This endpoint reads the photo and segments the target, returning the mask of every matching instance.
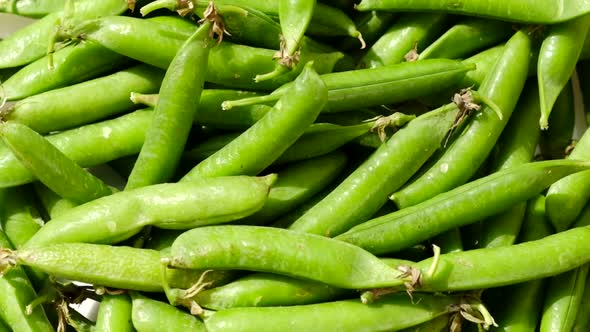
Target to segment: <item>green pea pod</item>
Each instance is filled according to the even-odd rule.
[[[499,327],[494,329],[494,331],[518,332],[533,332],[537,331],[537,327],[540,320],[543,299],[546,283],[546,279],[537,279],[508,286],[498,291],[501,294],[507,294],[494,317]],[[536,198],[529,200],[527,204],[527,209],[525,217],[519,237],[519,241],[523,242],[539,240],[553,233],[550,225],[545,216],[545,197],[541,195]],[[539,129],[536,121],[531,122]]]
[[[62,213],[78,205],[72,201],[65,199],[61,197],[41,183],[36,181],[34,184],[34,188],[38,198],[39,198],[41,204],[45,210],[50,219],[55,218]]]
[[[586,170],[590,165],[586,162],[559,160],[525,164],[509,168],[470,182],[418,204],[366,222],[341,235],[337,239],[359,246],[375,254],[395,252],[419,243],[452,228],[466,225],[490,216],[507,209],[518,203],[532,198],[557,180],[573,173]],[[485,207],[479,205],[483,201],[487,202]]]
[[[310,23],[316,6],[316,0],[278,0],[279,11],[278,14],[282,33],[285,43],[286,57],[292,57],[298,51],[299,46]]]
[[[147,298],[136,293],[132,293],[132,318],[133,326],[137,332],[164,332],[183,331],[206,332],[207,330],[200,319],[188,313],[182,311],[166,303]]]
[[[67,129],[94,122],[133,109],[133,104],[129,98],[130,92],[149,93],[156,92],[160,85],[163,77],[163,71],[147,65],[138,65],[107,76],[29,97],[16,103],[6,111],[4,117],[5,121],[15,121],[26,125],[41,134]]]
[[[540,114],[536,82],[530,81],[526,85],[517,105],[518,112],[513,115],[499,139],[497,145],[499,149],[498,154],[493,155],[492,170],[496,171],[518,166],[532,161],[541,133],[540,129],[536,124],[536,120]],[[482,224],[482,237],[479,241],[479,247],[483,248],[488,247],[510,245],[514,243],[519,233],[526,212],[526,203],[522,202],[499,214],[490,217]]]
[[[556,100],[573,73],[584,43],[590,24],[590,15],[585,15],[576,19],[549,27],[548,34],[541,46],[537,67],[537,72],[541,104],[541,116],[539,122],[541,129],[547,129],[549,125],[549,116]]]
[[[76,243],[65,243],[34,248],[23,249],[9,252],[5,250],[1,253],[7,253],[10,259],[16,259],[16,264],[28,266],[58,278],[62,278],[112,288],[152,292],[162,292],[163,276],[162,272],[161,253],[155,250],[135,248],[131,247]],[[202,270],[167,269],[165,276],[167,282],[171,287],[188,288],[194,285],[200,278],[203,283],[215,282],[212,287],[220,283],[224,284],[223,276],[227,276],[229,272],[221,271],[208,272],[203,276]],[[0,268],[5,268],[7,262],[1,261]],[[20,267],[15,267],[8,271],[20,270]],[[0,278],[0,283],[4,279]]]
[[[572,81],[569,81],[563,88],[553,106],[551,114],[548,120],[549,128],[543,131],[541,137],[539,145],[543,159],[561,159],[566,157],[568,148],[572,143],[572,138],[574,133],[575,121],[574,91]]]
[[[462,64],[458,61],[443,59],[433,59],[416,62],[411,62],[382,67],[324,74],[320,76],[328,88],[328,101],[322,112],[356,111],[363,108],[397,103],[433,93],[447,90],[454,87],[456,83],[463,79],[464,75],[476,67],[472,64]],[[288,83],[267,96],[256,97],[224,102],[221,106],[226,110],[235,107],[277,101],[293,84]]]
[[[503,0],[499,2],[494,0],[475,1],[463,2],[443,2],[436,0],[362,0],[355,8],[360,11],[374,10],[395,11],[434,11],[452,13],[471,16],[479,16],[507,21],[527,23],[550,24],[567,21],[590,12],[590,5],[582,0],[573,0],[566,3],[556,0],[545,1],[541,7],[535,0],[525,0],[516,2]]]
[[[187,229],[212,224],[227,222],[245,217],[259,210],[266,201],[271,184],[276,180],[276,174],[260,178],[248,177],[223,177],[197,180],[179,184],[160,184],[118,193],[95,200],[72,209],[48,223],[32,238],[27,242],[26,247],[37,247],[53,243],[79,242],[90,243],[115,243],[135,235],[145,226],[153,226],[169,229]]]
[[[392,13],[381,12],[377,11],[373,11],[369,12],[363,13],[355,18],[355,24],[362,35],[365,42],[370,47],[389,27],[394,22],[396,15]],[[358,40],[349,38],[339,45],[340,49],[350,50],[358,48]]]
[[[194,29],[187,29],[183,26],[174,26],[151,21],[128,17],[119,17],[113,16],[87,22],[78,27],[72,34],[75,36],[81,34],[85,39],[95,41],[112,50],[126,56],[157,67],[166,69],[186,39],[190,37]],[[344,55],[339,52],[319,53],[301,52],[302,56],[298,65],[287,74],[273,79],[258,83],[253,82],[257,74],[273,71],[276,63],[272,60],[275,50],[256,48],[226,42],[222,42],[210,51],[205,81],[220,84],[226,87],[255,90],[272,90],[285,83],[292,81],[301,71],[308,61],[314,61],[314,66],[320,74],[331,72],[334,66]],[[118,31],[130,31],[123,35]]]
[[[556,276],[549,280],[547,290],[540,327],[540,332],[555,331],[572,331],[584,291],[586,281],[590,264],[584,264],[583,266]]]
[[[207,21],[184,43],[168,68],[160,89],[160,97],[154,109],[154,119],[146,134],[146,138],[134,167],[129,177],[125,189],[132,189],[169,181],[174,174],[178,165],[192,125],[192,121],[196,116],[198,120],[198,108],[200,97],[204,84],[204,73],[207,67],[210,47],[213,42],[211,36],[213,22]]]
[[[419,52],[435,38],[441,31],[448,20],[448,16],[442,14],[422,13],[413,15],[404,15],[385,32],[373,45],[367,52],[360,61],[358,66],[361,68],[372,68],[390,65],[403,62],[406,55],[414,48]]]
[[[580,172],[582,173],[567,177],[553,184],[549,189],[547,193],[546,210],[548,217],[558,232],[567,229],[575,220],[580,213],[590,197],[590,193],[588,191],[590,187],[590,172]],[[586,130],[568,157],[568,159],[577,160],[590,160],[590,130]]]
[[[24,1],[6,1],[0,2],[0,12],[8,13],[35,18],[40,18],[52,13],[60,11],[65,7],[66,0],[50,0],[48,1],[26,0]]]
[[[24,245],[42,226],[43,222],[36,208],[33,203],[32,194],[28,187],[16,187],[12,188],[3,189],[2,194],[3,209],[1,210],[0,221],[1,228],[14,247],[18,249]]]
[[[305,129],[314,122],[327,100],[327,90],[319,75],[308,65],[296,80],[292,87],[263,118],[241,135],[223,148],[197,165],[180,180],[183,181],[190,181],[197,178],[230,175],[253,175],[257,174],[271,164],[291,145],[301,136]]]
[[[6,325],[7,324],[3,322],[1,318],[0,320],[0,332],[9,332],[13,331]]]
[[[426,322],[401,330],[401,332],[442,332],[449,331],[449,326],[451,319],[451,315],[443,315]]]
[[[434,42],[424,49],[420,54],[418,59],[422,60],[430,58],[447,58],[452,59],[463,58],[473,54],[473,52],[495,45],[500,42],[507,40],[513,32],[511,25],[504,22],[479,18],[466,18],[455,25],[448,30]]]
[[[586,60],[582,60],[578,62],[577,71],[580,89],[582,94],[584,109],[585,118],[586,124],[590,124],[590,85],[589,81],[590,75],[590,61]]]
[[[432,295],[424,294],[414,295],[415,303],[405,294],[395,294],[383,298],[373,304],[364,304],[357,300],[349,300],[297,306],[256,308],[235,308],[216,312],[204,321],[209,332],[224,331],[289,331],[382,331],[399,330],[431,320],[448,313],[460,299],[452,296]],[[323,317],[318,320],[314,317]]]
[[[82,167],[96,166],[121,157],[138,153],[143,143],[146,129],[152,118],[151,112],[142,110],[111,120],[89,125],[47,136],[47,140]],[[7,187],[19,185],[34,181],[35,177],[16,157],[6,145],[0,145],[0,181],[0,187]]]
[[[31,314],[26,313],[26,306],[37,297],[35,292],[22,268],[15,268],[3,273],[0,277],[0,308],[0,318],[14,331],[54,331],[46,316],[42,307],[38,306],[34,308]],[[2,231],[0,231],[0,248],[5,249],[11,249],[12,246]]]
[[[489,107],[484,107],[480,114],[469,122],[458,138],[452,142],[441,157],[423,174],[417,179],[394,194],[392,198],[399,208],[404,208],[419,203],[464,183],[472,177],[488,156],[507,123],[521,93],[527,76],[531,39],[524,31],[519,31],[507,42],[503,55],[496,63],[492,71],[493,75],[487,75],[478,92],[493,101],[501,110],[501,117]]]
[[[130,297],[126,294],[114,295],[105,294],[100,303],[96,323],[95,331],[108,332],[130,332],[134,331],[132,321],[132,305]]]
[[[458,109],[455,104],[450,104],[425,114],[411,121],[396,133],[337,187],[332,192],[293,223],[289,228],[293,230],[313,233],[332,237],[347,231],[352,227],[365,221],[369,218],[387,202],[388,195],[399,187],[413,175],[440,146],[457,117]],[[355,210],[349,207],[355,205]]]
[[[50,56],[43,57],[22,68],[3,83],[3,95],[9,100],[15,100],[24,98],[54,89],[59,88],[75,83],[82,82],[113,70],[118,67],[127,64],[128,60],[124,57],[92,42],[86,42],[66,47],[53,54],[53,68],[49,66]]]
[[[22,67],[12,67],[14,68],[0,69],[0,83],[3,82],[16,73]]]
[[[432,243],[436,245],[441,248],[441,253],[446,253],[462,251],[463,250],[463,246],[460,229],[456,228],[442,233],[432,239]],[[376,218],[377,216],[372,217]]]
[[[127,4],[125,0],[89,1],[75,1],[73,10],[69,12],[65,9],[62,11],[52,13],[12,34],[7,38],[0,42],[0,68],[6,68],[24,65],[32,62],[46,55],[56,34],[56,28],[60,25],[65,23],[70,24],[76,24],[84,20],[103,16],[118,15],[127,10]]]
[[[573,332],[580,332],[587,331],[590,327],[590,284],[588,281],[590,278],[589,276],[585,284],[584,292],[582,296],[582,300],[572,329]]]
[[[103,182],[88,172],[66,156],[62,152],[43,137],[23,124],[7,122],[0,125],[0,136],[5,143],[32,174],[47,186],[61,196],[78,203],[84,203],[110,194],[114,191]]]
[[[481,84],[488,73],[490,73],[494,65],[504,52],[504,44],[489,48],[462,61],[464,64],[475,65],[475,69],[467,72],[463,80],[461,81],[460,86],[468,87],[472,86],[478,88]]]
[[[343,169],[347,161],[347,156],[341,152],[333,152],[333,153],[291,164],[278,171],[278,180],[272,187],[269,193],[268,198],[265,204],[260,210],[249,216],[239,221],[240,224],[257,225],[265,225],[298,206],[333,182]]]
[[[353,245],[320,236],[275,228],[252,226],[210,226],[190,230],[182,234],[174,241],[168,259],[170,267],[192,269],[235,269],[274,273],[299,278],[322,282],[328,285],[349,289],[377,288],[403,284],[402,280],[397,278],[402,274],[367,252]],[[296,252],[290,249],[294,247],[299,248]],[[323,252],[318,257],[317,252]]]

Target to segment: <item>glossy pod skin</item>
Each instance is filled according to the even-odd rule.
[[[18,264],[28,266],[56,277],[68,279],[105,287],[150,292],[162,292],[163,288],[161,255],[159,251],[121,246],[77,243],[64,243],[35,248],[22,249],[13,253]],[[166,274],[166,280],[172,287],[189,288],[200,278],[203,271],[199,270],[167,269]],[[205,275],[203,282],[215,281],[220,282],[227,273],[223,271],[216,272]]]
[[[294,55],[298,50],[299,46],[310,23],[316,6],[316,0],[278,0],[279,10],[278,14],[282,35],[285,41],[285,45],[286,55],[290,57]]]
[[[589,284],[590,276],[586,281],[584,292],[582,296],[582,301],[579,308],[576,319],[572,328],[572,332],[582,332],[588,330],[590,327],[590,282]]]
[[[50,0],[48,1],[26,0],[24,1],[5,1],[0,4],[0,12],[10,13],[22,16],[37,18],[43,17],[51,13],[59,11],[63,9],[67,0]]]
[[[546,208],[546,212],[551,222],[558,232],[567,229],[576,219],[583,209],[585,205],[590,198],[590,194],[588,191],[590,187],[590,172],[582,172],[565,178],[553,184],[549,189],[547,193]],[[568,159],[575,160],[590,160],[590,130],[586,131],[568,157]]]
[[[328,101],[322,112],[356,111],[363,108],[397,103],[453,88],[467,73],[476,67],[472,64],[463,64],[457,61],[444,59],[433,59],[416,62],[410,62],[377,68],[363,69],[320,75],[328,89]],[[268,96],[249,98],[242,100],[224,102],[222,106],[227,109],[237,106],[246,105],[263,102],[269,102],[277,100],[289,89],[292,84],[286,84]]]
[[[435,0],[363,0],[355,8],[360,11],[374,10],[395,11],[438,11],[473,16],[478,16],[514,22],[548,24],[556,23],[566,21],[590,12],[590,5],[582,0],[574,0],[564,3],[558,0],[552,0],[545,2],[542,7],[534,0],[525,0],[517,2],[488,0],[482,1],[470,1],[458,3],[452,2],[443,2]]]
[[[414,294],[416,302],[412,302],[406,294],[394,294],[383,298],[373,304],[364,304],[357,300],[348,300],[307,305],[284,307],[250,308],[235,308],[217,312],[205,319],[207,330],[211,332],[248,331],[350,331],[396,331],[431,320],[447,313],[459,299],[455,297],[442,295]]]
[[[138,153],[143,143],[146,128],[152,120],[152,111],[140,110],[115,119],[81,127],[51,135],[46,137],[49,142],[82,167],[96,166],[121,157]],[[9,187],[28,183],[36,180],[32,174],[16,157],[6,146],[2,145],[0,149],[0,187]]]
[[[35,292],[22,268],[18,267],[6,272],[0,276],[0,307],[0,318],[14,331],[24,331],[29,332],[45,331],[50,332],[54,330],[48,320],[42,307],[38,305],[29,316],[25,313],[25,307],[38,296]],[[0,230],[0,249],[11,249],[11,245],[4,233]]]
[[[266,201],[270,186],[276,180],[276,174],[260,178],[248,177],[223,177],[198,180],[180,184],[176,183],[162,184],[121,192],[86,203],[70,210],[48,223],[25,245],[29,248],[56,243],[80,242],[87,243],[116,243],[138,233],[144,227],[149,225],[169,229],[188,229],[209,224],[222,223],[242,218],[259,210]]]
[[[360,61],[358,65],[359,68],[374,68],[399,63],[404,61],[404,56],[416,46],[420,52],[433,39],[440,33],[447,20],[448,16],[441,14],[422,13],[413,15],[404,15],[389,28],[373,45],[367,52]]]
[[[52,191],[40,182],[36,182],[32,185],[34,185],[35,192],[40,201],[41,204],[45,210],[45,211],[51,220],[56,217],[60,214],[78,205],[72,201],[64,199]]]
[[[529,199],[538,194],[552,183],[561,178],[573,173],[586,170],[590,165],[586,162],[558,160],[525,164],[520,166],[509,168],[470,182],[418,204],[366,222],[337,237],[337,239],[359,246],[375,254],[394,252],[407,248],[440,233],[452,228],[469,224],[507,209],[518,203]],[[486,206],[480,205],[485,201]]]
[[[403,128],[397,132],[327,196],[309,210],[292,224],[288,229],[332,237],[347,231],[352,227],[367,220],[387,202],[387,197],[412,176],[440,146],[446,134],[453,124],[458,113],[458,108],[453,104],[449,104],[429,113],[423,115],[411,121]]]
[[[327,101],[327,88],[319,76],[309,65],[298,77],[290,90],[284,94],[274,107],[260,120],[241,135],[216,153],[198,164],[181,179],[181,181],[191,181],[197,178],[234,175],[256,175],[271,164],[291,145],[301,136],[306,128],[314,122]]]
[[[67,129],[94,122],[133,109],[134,105],[129,98],[130,92],[147,93],[157,92],[164,74],[160,69],[145,65],[138,65],[110,75],[85,82],[35,95],[18,102],[8,109],[4,119],[8,121],[15,121],[26,125],[40,134]]]
[[[130,332],[134,331],[131,318],[132,316],[132,305],[131,300],[128,294],[124,294],[114,295],[104,294],[100,303],[97,317],[95,331],[114,332]]]
[[[123,0],[117,0],[97,1],[88,0],[84,1],[77,1],[71,11],[66,12],[65,10],[52,13],[14,33],[4,40],[0,42],[0,68],[6,68],[24,65],[34,61],[44,56],[48,51],[52,41],[57,33],[57,27],[63,24],[75,24],[81,21],[102,16],[118,15],[127,10],[127,3]]]
[[[543,159],[559,159],[566,158],[568,148],[572,143],[572,138],[574,133],[575,123],[575,108],[573,80],[570,80],[563,88],[553,106],[551,114],[549,117],[549,128],[542,131],[541,139],[539,145]]]
[[[0,213],[0,225],[7,238],[13,246],[17,249],[21,248],[43,225],[43,221],[31,199],[33,194],[30,187],[22,186],[18,187],[2,189],[2,203],[4,207]]]
[[[198,318],[166,303],[150,299],[141,295],[136,293],[132,293],[132,318],[133,326],[137,332],[168,332],[181,331],[206,332],[207,330],[202,321]]]
[[[117,17],[113,16],[87,22],[77,28],[73,35],[82,34],[85,39],[95,41],[112,50],[126,56],[166,70],[179,49],[186,39],[190,37],[194,29],[188,29],[184,26],[177,26],[129,17]],[[334,66],[343,56],[341,52],[323,53],[317,53],[303,52],[298,66],[287,74],[273,79],[258,83],[253,82],[256,75],[273,71],[276,63],[272,60],[275,50],[256,48],[227,42],[223,42],[211,49],[208,61],[208,68],[205,77],[205,81],[233,88],[255,90],[272,90],[294,79],[301,71],[308,61],[314,61],[314,67],[320,74],[331,72]]]
[[[27,126],[17,123],[7,122],[0,124],[0,137],[3,141],[12,151],[23,165],[38,179],[62,197],[81,204],[101,197],[110,195],[113,191],[104,182],[88,172],[66,156],[46,139]]]
[[[86,42],[60,49],[52,55],[53,69],[50,68],[49,56],[43,57],[22,68],[3,83],[3,93],[8,100],[16,100],[21,99],[54,89],[59,88],[75,83],[81,82],[93,78],[129,63],[126,58],[105,48],[98,44],[90,42]]]
[[[399,278],[400,272],[390,267],[374,256],[359,248],[346,243],[315,235],[268,227],[246,226],[211,226],[189,230],[178,237],[174,242],[167,258],[170,267],[192,269],[239,269],[273,273],[322,282],[328,285],[342,288],[353,289],[373,288],[399,285],[404,282]],[[316,254],[322,252],[321,257]],[[299,249],[293,252],[294,247]]]
[[[362,35],[367,47],[371,47],[374,42],[385,32],[394,21],[396,16],[395,14],[383,12],[372,11],[370,12],[362,13],[355,18],[355,24]],[[350,38],[344,41],[339,45],[340,49],[351,50],[358,49],[358,40]]]
[[[168,68],[160,89],[158,101],[154,109],[154,117],[150,126],[147,130],[144,143],[126,184],[126,190],[170,181],[177,168],[192,125],[193,119],[198,117],[198,109],[200,97],[204,84],[204,73],[207,67],[209,52],[213,42],[210,32],[212,31],[213,22],[207,21],[201,25],[195,33],[185,42],[176,55]]]
[[[440,58],[457,59],[472,55],[474,52],[506,40],[509,38],[513,31],[511,26],[504,22],[497,21],[478,18],[465,18],[449,29],[435,41],[423,50],[420,54],[418,60],[422,60],[430,58]]]
[[[493,75],[487,75],[477,92],[493,101],[500,109],[502,113],[501,119],[490,107],[484,107],[477,116],[470,121],[457,139],[453,141],[440,158],[423,174],[417,179],[394,194],[392,199],[400,209],[419,203],[464,183],[469,180],[486,159],[507,123],[523,88],[527,75],[531,40],[525,31],[518,31],[506,45],[502,56],[496,63],[492,71]]]
[[[488,73],[490,73],[497,60],[501,57],[504,51],[504,45],[497,45],[474,55],[464,60],[463,63],[466,64],[475,65],[475,69],[467,72],[460,84],[460,86],[472,86],[475,88],[479,87]]]

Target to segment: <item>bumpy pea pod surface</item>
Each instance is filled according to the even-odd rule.
[[[395,294],[384,298],[373,304],[364,304],[357,300],[349,300],[307,305],[283,307],[249,308],[236,308],[220,311],[205,319],[207,330],[211,332],[248,331],[344,331],[356,332],[387,331],[396,331],[428,321],[445,314],[452,310],[454,304],[458,302],[458,298],[451,296],[422,294],[414,296],[414,302],[405,294]]]
[[[213,22],[207,21],[184,43],[172,61],[167,71],[161,86],[158,101],[154,110],[154,118],[146,133],[146,138],[144,143],[127,182],[125,189],[131,189],[169,181],[172,177],[177,168],[192,125],[192,120],[198,117],[198,109],[201,93],[203,89],[210,48],[213,44],[212,35]],[[217,15],[214,11],[213,16]]]
[[[69,130],[45,137],[49,142],[82,167],[96,166],[115,159],[134,154],[139,152],[143,143],[146,129],[152,119],[152,112],[148,110],[141,110],[110,120]],[[9,187],[29,183],[35,180],[33,175],[16,157],[5,144],[0,146],[0,187]]]
[[[573,0],[565,2],[560,0],[551,0],[545,1],[542,6],[535,0],[523,0],[518,2],[506,0],[460,1],[462,2],[430,0],[362,0],[355,8],[360,11],[374,10],[395,11],[432,11],[453,13],[465,15],[487,17],[507,21],[528,23],[551,24],[566,21],[590,12],[590,4],[583,0]]]
[[[145,187],[118,193],[89,202],[72,209],[46,224],[26,245],[26,247],[37,247],[53,243],[83,242],[88,243],[116,243],[138,233],[142,228],[149,225],[170,229],[187,229],[210,224],[222,223],[248,216],[261,208],[266,201],[271,184],[276,180],[276,174],[260,178],[248,177],[244,176],[201,179],[185,183],[163,184]]]
[[[414,205],[467,182],[484,162],[507,123],[524,86],[527,75],[531,45],[531,38],[525,31],[518,31],[506,44],[502,57],[498,59],[492,71],[492,75],[487,75],[478,92],[493,101],[501,110],[501,117],[489,107],[484,107],[480,113],[470,121],[457,139],[453,141],[441,157],[423,174],[417,179],[394,194],[392,198],[398,207],[403,208]]]
[[[66,156],[46,139],[27,126],[17,123],[6,122],[0,125],[0,136],[4,142],[35,177],[59,195],[80,204],[111,194],[114,191],[101,180],[93,175]]]
[[[306,128],[314,122],[327,101],[327,89],[320,76],[308,65],[295,81],[291,88],[264,117],[246,131],[223,148],[197,165],[180,180],[183,181],[191,181],[197,178],[233,175],[256,175],[270,165],[302,135]]]
[[[172,332],[179,331],[206,332],[207,330],[202,321],[198,318],[180,310],[166,303],[150,299],[141,295],[136,293],[132,293],[132,318],[133,326],[137,332]]]
[[[44,134],[55,131],[67,129],[94,122],[133,109],[133,104],[129,98],[130,92],[147,93],[157,92],[164,74],[162,70],[146,65],[138,65],[104,77],[50,91],[26,98],[18,102],[6,111],[5,120],[18,122],[26,125],[40,134]]]
[[[400,272],[390,267],[374,256],[358,247],[339,241],[315,235],[274,228],[251,226],[212,226],[190,230],[179,236],[173,243],[168,259],[171,267],[191,269],[242,269],[272,273],[318,281],[334,286],[349,289],[360,289],[401,285]],[[319,251],[323,255],[316,255]]]
[[[108,332],[130,332],[134,331],[132,321],[132,305],[131,300],[128,294],[122,294],[114,295],[104,294],[101,302],[100,303],[96,323],[95,331]]]
[[[468,183],[418,204],[366,222],[337,237],[337,239],[359,246],[375,254],[379,254],[398,251],[421,242],[454,227],[466,225],[502,211],[518,203],[532,198],[557,180],[573,173],[588,170],[590,164],[585,162],[562,160],[556,160],[524,164],[501,171]]]
[[[16,264],[28,266],[56,277],[112,288],[152,292],[162,292],[163,288],[161,255],[159,251],[121,246],[117,246],[77,243],[65,243],[21,250],[8,254],[16,260]],[[202,270],[167,269],[166,274],[166,281],[172,287],[189,288],[202,276]],[[203,282],[220,281],[226,272],[220,271],[207,273],[203,278]],[[6,261],[0,264],[4,269]],[[18,266],[9,271],[21,269]]]
[[[45,331],[50,332],[54,330],[48,320],[42,307],[38,305],[29,316],[26,314],[25,307],[38,296],[35,292],[23,269],[19,267],[3,273],[0,277],[0,314],[0,318],[7,323],[13,331],[34,332],[40,332]],[[11,249],[12,246],[2,231],[0,231],[0,249]]]

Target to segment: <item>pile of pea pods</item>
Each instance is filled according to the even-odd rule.
[[[461,1],[407,0],[0,0],[0,12],[35,19],[0,42],[0,332],[126,331],[256,331],[497,331],[586,332],[590,330],[590,133],[590,3],[586,0],[465,0]]]

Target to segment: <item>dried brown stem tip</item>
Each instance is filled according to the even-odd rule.
[[[4,274],[17,265],[16,252],[12,250],[8,249],[0,249],[0,276],[4,275]]]
[[[202,19],[197,22],[202,23],[206,21],[212,22],[213,26],[210,33],[210,37],[212,38],[216,35],[218,36],[217,40],[217,44],[221,43],[224,33],[231,37],[231,35],[225,28],[222,17],[219,14],[215,8],[213,1],[210,1],[203,15]],[[185,0],[180,0],[182,1],[190,2],[192,7],[192,2]]]
[[[279,59],[279,64],[288,68],[292,68],[296,66],[299,62],[300,58],[300,51],[296,51],[293,55],[289,55],[289,52],[287,51],[286,42],[283,36],[281,34],[280,39],[280,50],[273,55],[273,59]]]

